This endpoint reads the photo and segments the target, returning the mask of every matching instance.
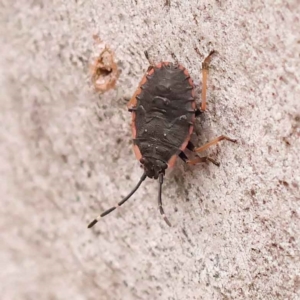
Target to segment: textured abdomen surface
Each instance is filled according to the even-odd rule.
[[[167,163],[173,155],[178,155],[185,146],[188,141],[193,128],[195,113],[194,87],[187,70],[180,66],[169,63],[162,63],[148,72],[147,79],[140,85],[141,91],[136,97],[136,109],[134,119],[135,132],[134,143],[139,149],[142,156],[155,158],[163,161]]]

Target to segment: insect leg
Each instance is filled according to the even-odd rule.
[[[159,185],[158,200],[158,204],[160,212],[160,213],[164,219],[167,224],[167,225],[171,227],[171,224],[165,215],[162,204],[161,194],[162,194],[163,175],[162,172],[159,176]]]
[[[219,163],[213,159],[207,156],[205,157],[198,157],[194,159],[191,160],[190,161],[182,151],[179,155],[180,158],[182,158],[181,155],[183,153],[185,155],[186,159],[184,160],[187,164],[192,165],[193,165],[204,162],[211,162],[216,165],[218,166],[221,164]],[[195,152],[196,147],[194,146],[192,142],[189,141],[187,147],[188,150]]]
[[[206,110],[206,100],[207,82],[208,72],[209,68],[209,64],[211,60],[212,56],[215,52],[214,50],[212,51],[211,51],[202,64],[202,87],[201,102],[201,106],[200,111],[202,111],[202,112]]]
[[[150,65],[150,66],[154,66],[154,64],[152,60],[150,59],[149,55],[148,50],[145,50],[144,52],[145,56],[148,61]]]
[[[220,163],[211,158],[207,156],[203,157],[198,157],[192,160],[189,160],[185,162],[190,165],[195,165],[199,163],[206,162],[211,162],[217,166],[220,166]]]
[[[177,66],[179,66],[179,62],[177,57],[176,56],[174,52],[171,52],[171,55],[175,62]]]
[[[196,152],[200,152],[204,151],[210,147],[210,146],[214,145],[223,140],[227,140],[231,142],[235,142],[237,141],[236,139],[232,139],[226,136],[222,135],[218,137],[204,145],[200,147],[196,148],[195,148],[191,151]]]

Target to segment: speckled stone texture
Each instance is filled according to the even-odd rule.
[[[300,299],[300,212],[299,208],[300,90],[300,9],[299,0],[203,1],[80,0],[76,1],[59,0],[0,0],[0,86],[1,90],[0,113],[0,193],[1,197],[0,300],[83,300],[180,299]],[[98,213],[119,201],[137,182],[142,172],[132,150],[130,116],[126,109],[126,103],[149,65],[142,52],[147,49],[155,62],[178,59],[190,72],[200,92],[201,63],[212,48],[219,52],[212,61],[208,85],[208,111],[198,122],[193,141],[199,146],[218,135],[225,134],[238,139],[238,145],[224,141],[205,152],[222,163],[219,168],[210,163],[188,168],[180,160],[166,178],[163,190],[164,208],[173,226],[169,229],[159,215],[157,204],[157,181],[147,180],[131,200],[120,210],[109,215],[90,230],[85,227]],[[94,47],[93,34],[98,34],[115,52],[121,74],[115,89],[98,96],[90,84],[89,65]]]

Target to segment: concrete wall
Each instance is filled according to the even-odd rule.
[[[2,0],[0,4],[1,35],[0,168],[0,191],[1,195],[0,292],[2,300],[57,299],[88,300],[99,299],[300,299],[299,191],[300,57],[300,9],[299,0],[213,1],[161,1],[121,0],[116,1],[92,0],[65,1],[51,0]],[[212,60],[208,88],[208,112],[197,125],[193,141],[199,146],[222,133],[237,138],[238,144],[223,142],[206,152],[221,162],[221,167],[205,164],[195,167],[187,167],[180,160],[166,179],[163,191],[165,210],[173,226],[169,229],[159,215],[157,207],[157,182],[148,179],[132,199],[120,210],[109,215],[89,231],[86,226],[98,213],[116,203],[136,184],[142,172],[132,152],[130,125],[131,118],[125,106],[149,64],[142,53],[146,48],[155,62],[173,60],[172,52],[190,72],[200,91],[201,63],[212,48],[220,53]],[[115,89],[99,96],[91,85],[89,67],[94,47],[93,34],[98,34],[115,52],[121,74]]]

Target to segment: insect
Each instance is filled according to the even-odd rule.
[[[144,53],[150,64],[136,91],[127,105],[129,111],[132,115],[132,132],[135,155],[142,165],[144,172],[138,183],[132,191],[122,200],[115,206],[105,211],[89,224],[88,228],[94,226],[101,218],[110,213],[123,204],[133,195],[147,177],[157,179],[159,183],[158,192],[158,205],[160,213],[169,227],[171,225],[164,212],[162,201],[162,187],[166,169],[172,167],[178,157],[188,164],[193,165],[204,162],[211,162],[217,166],[220,164],[210,157],[198,157],[190,161],[184,152],[186,148],[196,153],[201,152],[223,140],[234,142],[237,140],[222,135],[200,147],[196,147],[191,143],[190,138],[194,128],[195,118],[206,110],[206,99],[208,68],[212,57],[215,52],[211,51],[202,64],[202,83],[201,106],[197,108],[195,100],[195,90],[193,82],[187,70],[181,65],[177,63],[163,62],[155,65],[150,60],[147,52]]]

